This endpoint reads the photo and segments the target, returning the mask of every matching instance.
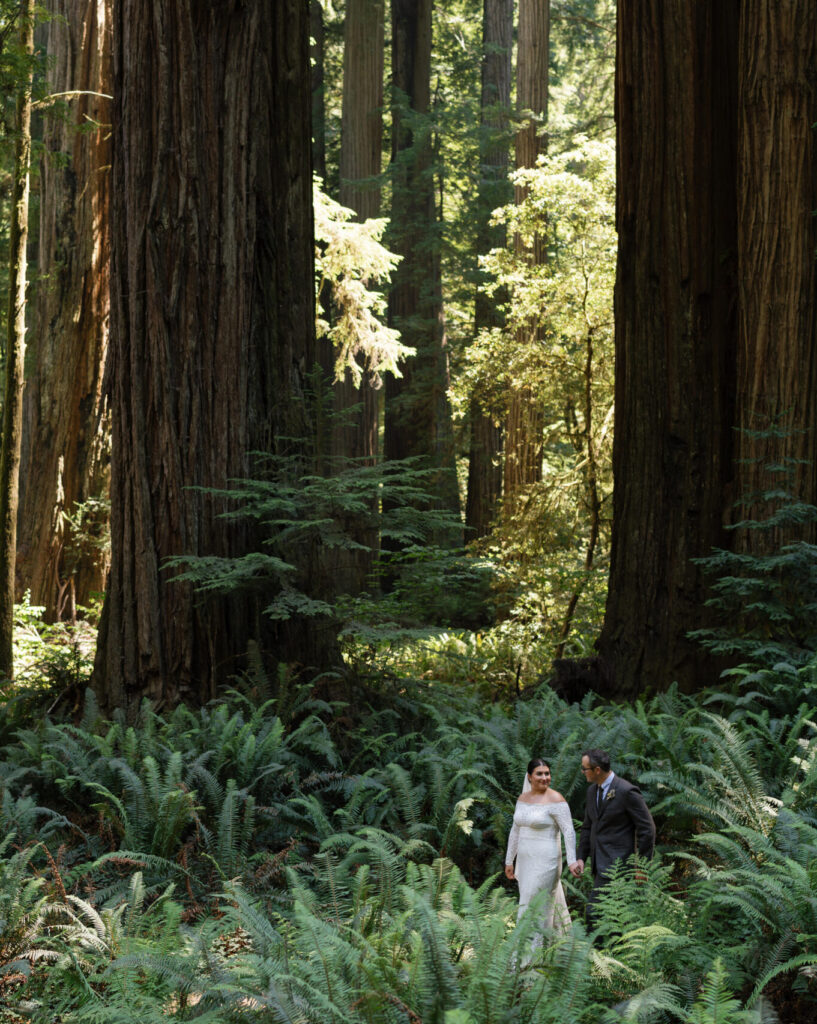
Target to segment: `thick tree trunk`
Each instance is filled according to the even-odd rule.
[[[9,235],[9,268],[8,333],[5,366],[5,379],[0,458],[0,678],[12,679],[14,674],[13,643],[15,584],[16,529],[18,508],[25,350],[28,213],[29,208],[32,92],[33,66],[28,71],[18,93],[15,124],[16,138],[13,176],[11,221]],[[22,0],[20,7],[20,44],[22,52],[31,60],[34,50],[34,0]]]
[[[254,548],[250,529],[218,519],[228,503],[198,488],[223,487],[252,471],[251,451],[274,450],[278,436],[298,437],[307,433],[299,397],[304,374],[314,363],[314,322],[310,121],[309,10],[303,0],[246,4],[236,0],[204,5],[198,0],[117,0],[114,9],[114,117],[111,368],[113,431],[112,464],[112,565],[98,648],[94,683],[105,707],[125,707],[132,715],[143,697],[164,705],[207,699],[238,668],[252,638],[267,635],[257,602],[234,595],[205,601],[161,567],[173,555],[236,555]],[[321,629],[294,632],[293,646],[273,653],[316,665],[326,648]]]
[[[545,127],[547,120],[550,7],[549,0],[520,0],[517,57],[517,107],[526,121],[516,138],[516,169],[535,167],[538,157],[546,152]],[[512,510],[518,496],[527,487],[541,480],[542,471],[544,414],[541,404],[529,388],[521,387],[512,391],[506,426],[503,486],[503,495],[507,507]],[[515,243],[517,252],[524,253],[532,266],[542,265],[546,259],[545,238],[537,236],[529,250],[517,236]],[[529,329],[520,331],[517,338],[519,346],[531,346],[541,342],[538,327],[533,324]],[[524,187],[516,186],[516,203],[522,203],[528,193]]]
[[[344,35],[343,96],[341,136],[339,200],[342,206],[352,209],[359,221],[379,217],[381,201],[382,126],[384,59],[384,0],[347,0]],[[344,379],[334,384],[334,406],[335,420],[332,433],[334,464],[340,468],[349,461],[372,466],[377,460],[379,445],[380,390],[374,388],[372,375],[364,373],[360,386],[354,387],[350,372],[346,371]],[[372,554],[378,543],[377,531],[350,521],[345,527],[355,541],[370,550],[336,549],[341,561],[334,571],[337,592],[355,594],[365,589],[372,566]]]
[[[739,518],[764,518],[777,503],[751,499],[761,490],[787,485],[801,499],[817,504],[817,318],[815,314],[817,229],[817,153],[814,128],[817,116],[817,5],[807,0],[780,3],[773,0],[750,0],[742,4],[739,58],[740,76],[738,265],[740,308],[740,333],[738,362],[739,448],[737,499],[744,499]],[[815,524],[790,530],[741,530],[737,540],[743,550],[767,554],[794,538],[817,541]],[[773,465],[788,467],[784,475],[769,470]]]
[[[511,193],[508,177],[509,151],[507,135],[509,118],[512,64],[513,0],[483,0],[483,55],[481,90],[481,121],[483,132],[480,160],[481,168],[478,249],[479,255],[505,245],[506,233],[502,226],[491,227],[489,221],[492,211],[510,201]],[[482,409],[477,398],[471,402],[469,424],[470,438],[466,522],[471,531],[469,536],[478,538],[488,533],[501,492],[502,482],[501,452],[502,430],[488,410]],[[496,309],[497,302],[486,295],[479,285],[475,297],[475,332],[502,325]]]
[[[340,167],[340,204],[354,210],[359,220],[380,216],[381,190],[377,179],[381,170],[384,55],[384,0],[347,0],[344,39],[343,95]]]
[[[107,504],[109,481],[109,425],[102,384],[108,344],[110,300],[109,287],[110,238],[111,0],[53,0],[47,50],[54,61],[48,72],[49,93],[66,95],[70,118],[47,117],[40,190],[39,286],[31,347],[35,356],[26,388],[19,525],[18,576],[21,589],[30,589],[33,604],[44,605],[48,619],[70,617],[96,593],[103,592],[108,559],[104,543],[108,523]],[[63,514],[75,516],[79,506],[85,506],[81,534],[75,536]]]
[[[432,0],[392,0],[392,78],[394,90],[392,140],[392,206],[390,248],[405,257],[396,272],[389,302],[390,323],[402,332],[402,343],[417,348],[417,355],[404,362],[402,379],[387,378],[384,441],[385,458],[400,459],[412,456],[424,457],[439,471],[433,488],[441,507],[459,511],[451,412],[448,400],[448,359],[442,305],[440,255],[434,199],[434,179],[430,124],[411,128],[401,106],[422,117],[430,112],[430,71],[432,19]]]
[[[377,180],[381,172],[384,53],[384,0],[347,0],[344,38],[344,65],[339,200],[342,205],[353,210],[360,221],[380,216],[381,190]],[[335,455],[374,462],[378,448],[379,393],[372,386],[371,378],[366,374],[359,389],[354,387],[348,372],[345,379],[335,386],[335,410],[350,420],[336,431]],[[352,406],[361,406],[355,413],[348,413]]]
[[[737,329],[735,267],[737,237],[736,164],[738,0],[713,5],[707,0],[623,0],[619,3],[616,114],[618,130],[618,268],[615,298],[616,328],[615,436],[613,462],[615,485],[610,581],[604,627],[598,647],[615,696],[624,697],[677,680],[689,688],[709,681],[701,673],[706,661],[685,634],[702,623],[704,591],[700,571],[690,560],[723,543],[724,486],[729,484],[735,419],[734,370]]]

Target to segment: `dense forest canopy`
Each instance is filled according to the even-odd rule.
[[[371,642],[383,649],[444,629],[488,635],[507,679],[530,686],[551,661],[591,655],[603,607],[611,527],[614,210],[613,89],[616,11],[611,3],[421,5],[352,0],[347,4],[310,4],[307,21],[281,36],[255,12],[244,25],[232,3],[215,12],[170,5],[156,21],[135,5],[61,3],[37,28],[41,106],[36,123],[37,266],[28,299],[29,338],[14,586],[50,622],[77,623],[87,638],[101,610],[93,685],[103,707],[136,710],[145,695],[165,706],[210,699],[258,655],[268,670],[338,670]],[[240,58],[234,42],[244,31],[258,34]],[[205,283],[204,267],[227,266],[223,280]],[[253,77],[247,61],[255,52],[269,72]],[[239,59],[246,87],[233,94]]]
[[[102,606],[94,685],[103,707],[137,707],[143,695],[165,704],[210,699],[257,653],[268,667],[341,668],[361,641],[394,646],[420,631],[474,631],[489,639],[517,688],[551,673],[559,686],[626,697],[677,682],[689,691],[713,682],[731,656],[690,637],[711,626],[712,575],[701,564],[715,549],[760,556],[812,538],[805,511],[789,530],[737,528],[814,498],[810,348],[787,350],[810,331],[810,136],[783,127],[807,122],[810,90],[782,99],[810,65],[798,8],[772,22],[786,44],[764,64],[746,33],[765,10],[658,5],[647,23],[636,6],[600,2],[395,4],[311,3],[303,30],[277,40],[273,24],[173,6],[139,30],[138,6],[59,2],[41,16],[31,58],[20,49],[18,5],[10,3],[3,23],[7,158],[18,132],[11,107],[27,74],[32,76],[34,177],[24,404],[7,486],[19,535],[6,545],[7,612],[27,594],[48,622],[81,622],[89,641]],[[232,95],[238,31],[261,32],[269,45],[259,99]],[[257,477],[298,492],[296,506],[258,507],[239,483]],[[204,281],[204,268],[230,262],[237,285]],[[381,473],[397,479],[409,490],[383,500]],[[771,293],[782,295],[780,316],[759,315]],[[119,167],[139,179],[111,189]],[[265,193],[252,160],[270,169]],[[131,123],[141,167],[127,153]],[[774,232],[790,221],[787,249]]]
[[[752,1024],[812,1021],[817,994],[815,755],[817,664],[817,510],[815,308],[817,6],[804,0],[228,0],[0,0],[0,255],[3,259],[0,586],[0,1022],[237,1021],[396,1024],[613,1024]],[[658,824],[657,855],[635,873],[623,863],[588,920],[589,877],[565,878],[571,927],[529,957],[537,913],[516,920],[516,891],[500,876],[512,809],[529,757],[544,754],[575,818],[583,815],[582,752],[607,747],[620,774],[639,783]]]

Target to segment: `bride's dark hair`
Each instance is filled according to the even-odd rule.
[[[550,770],[551,766],[547,761],[542,758],[532,758],[528,764],[527,769],[527,774],[530,775],[537,767],[542,766],[546,767]]]

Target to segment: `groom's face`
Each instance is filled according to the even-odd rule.
[[[599,780],[602,774],[601,769],[597,766],[591,766],[589,759],[587,755],[583,755],[581,763],[581,769],[585,776],[586,781],[589,783],[598,783]]]

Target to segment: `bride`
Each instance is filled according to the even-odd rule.
[[[570,920],[561,881],[562,857],[560,833],[564,838],[569,870],[576,876],[581,873],[577,861],[575,847],[575,833],[569,807],[562,795],[550,788],[551,770],[547,762],[540,758],[534,758],[528,765],[524,788],[516,803],[512,829],[509,836],[505,862],[505,874],[508,879],[517,880],[519,887],[519,907],[517,921],[521,918],[532,898],[539,892],[545,890],[551,893],[546,920],[542,923],[546,929],[562,933],[567,930]]]

